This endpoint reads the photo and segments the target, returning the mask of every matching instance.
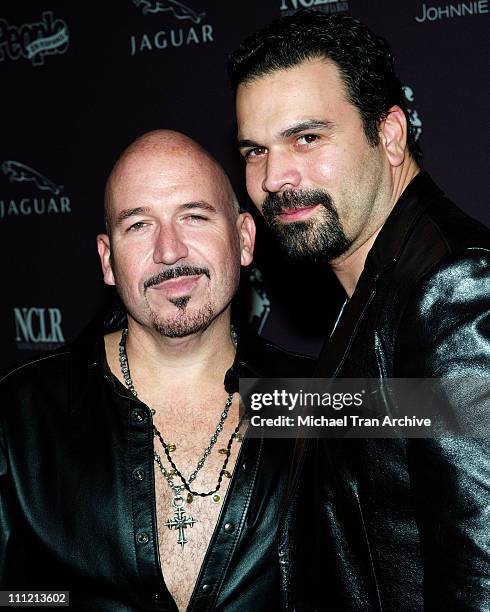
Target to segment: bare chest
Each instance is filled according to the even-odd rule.
[[[155,488],[160,560],[162,571],[166,585],[176,602],[179,610],[185,610],[189,602],[203,562],[219,518],[223,503],[230,481],[225,475],[222,479],[218,492],[205,497],[193,496],[191,502],[186,491],[182,492],[182,500],[174,500],[174,493],[155,463]],[[195,491],[206,493],[215,489],[226,456],[218,451],[224,448],[236,424],[231,421],[224,429],[191,487]],[[201,456],[197,448],[179,449],[171,455],[177,466],[187,478]],[[231,475],[234,470],[241,444],[234,442],[231,447],[226,469]],[[155,439],[155,448],[161,457],[166,469],[170,468],[158,440]],[[172,482],[179,485],[180,479],[174,475]]]
[[[176,602],[179,610],[185,610],[189,602],[217,522],[221,508],[222,502],[216,503],[207,499],[197,499],[190,504],[184,502],[180,513],[172,505],[172,495],[160,483],[157,487],[157,515],[160,561],[162,571],[166,585]]]

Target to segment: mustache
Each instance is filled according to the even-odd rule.
[[[149,278],[144,281],[144,287],[145,291],[152,286],[159,284],[165,281],[183,276],[204,275],[210,280],[210,274],[209,269],[205,267],[185,266],[177,266],[177,267],[166,269]]]
[[[265,219],[268,223],[273,223],[276,216],[280,214],[285,209],[293,210],[311,206],[320,205],[331,211],[336,210],[331,196],[325,191],[320,189],[312,190],[288,190],[281,193],[269,193],[264,200],[262,208],[262,212]]]

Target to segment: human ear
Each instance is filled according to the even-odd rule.
[[[241,266],[247,266],[251,264],[253,260],[253,256],[255,240],[256,228],[255,223],[250,213],[245,212],[239,215],[236,224],[240,237]]]
[[[115,285],[115,281],[113,272],[112,267],[111,260],[110,237],[106,234],[99,234],[97,237],[97,247],[99,255],[101,262],[103,277],[105,284],[110,285]]]
[[[400,107],[395,105],[389,109],[386,118],[381,122],[380,129],[380,139],[389,162],[391,166],[396,167],[400,166],[403,162],[407,152],[406,148],[407,140],[407,132],[408,128],[405,114]]]

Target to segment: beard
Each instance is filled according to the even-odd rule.
[[[331,197],[326,191],[319,189],[314,190],[298,191],[289,190],[281,193],[269,193],[263,202],[262,213],[275,239],[291,258],[298,260],[319,263],[328,263],[346,252],[351,244],[346,235]],[[285,209],[293,210],[316,205],[322,206],[314,217],[305,220],[282,223],[277,216]]]
[[[150,309],[150,316],[153,328],[162,336],[173,338],[179,338],[200,332],[206,329],[214,319],[214,311],[210,303],[195,310],[189,310],[186,306],[179,308],[179,312],[174,315],[170,315],[164,318],[160,317],[157,313]]]
[[[162,336],[173,338],[178,338],[187,336],[205,330],[214,318],[214,311],[212,305],[208,303],[196,309],[187,308],[192,296],[188,295],[168,299],[178,309],[177,313],[163,317],[153,310],[150,305],[146,296],[147,289],[152,286],[167,280],[184,276],[198,275],[202,274],[210,278],[210,274],[208,269],[203,267],[195,267],[186,265],[167,269],[154,276],[150,277],[144,282],[145,298],[153,328]]]

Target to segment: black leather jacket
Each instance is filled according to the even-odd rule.
[[[382,610],[388,612],[473,610],[490,611],[490,440],[446,437],[437,439],[340,439],[318,440],[308,445],[298,442],[296,501],[289,506],[281,552],[290,608],[366,612]],[[411,182],[387,220],[368,255],[360,280],[319,360],[315,376],[356,378],[367,377],[484,377],[490,382],[490,233],[447,200],[425,172],[420,174]],[[490,383],[485,395],[474,397],[461,379],[462,401],[451,406],[455,419],[485,419],[488,433],[490,407]],[[309,525],[316,547],[308,551],[304,525]],[[311,599],[316,588],[317,600]]]
[[[109,372],[102,340],[85,339],[14,371],[0,383],[0,589],[69,590],[71,609],[106,611],[173,611],[177,609],[167,589],[160,568],[155,506],[152,428],[150,410],[126,390]],[[256,611],[281,609],[280,585],[277,550],[278,517],[283,507],[293,446],[293,440],[244,440],[228,492],[199,576],[188,610]],[[262,341],[249,339],[247,348],[241,340],[235,363],[224,381],[228,391],[237,389],[237,376],[310,375],[312,361],[296,357]]]

